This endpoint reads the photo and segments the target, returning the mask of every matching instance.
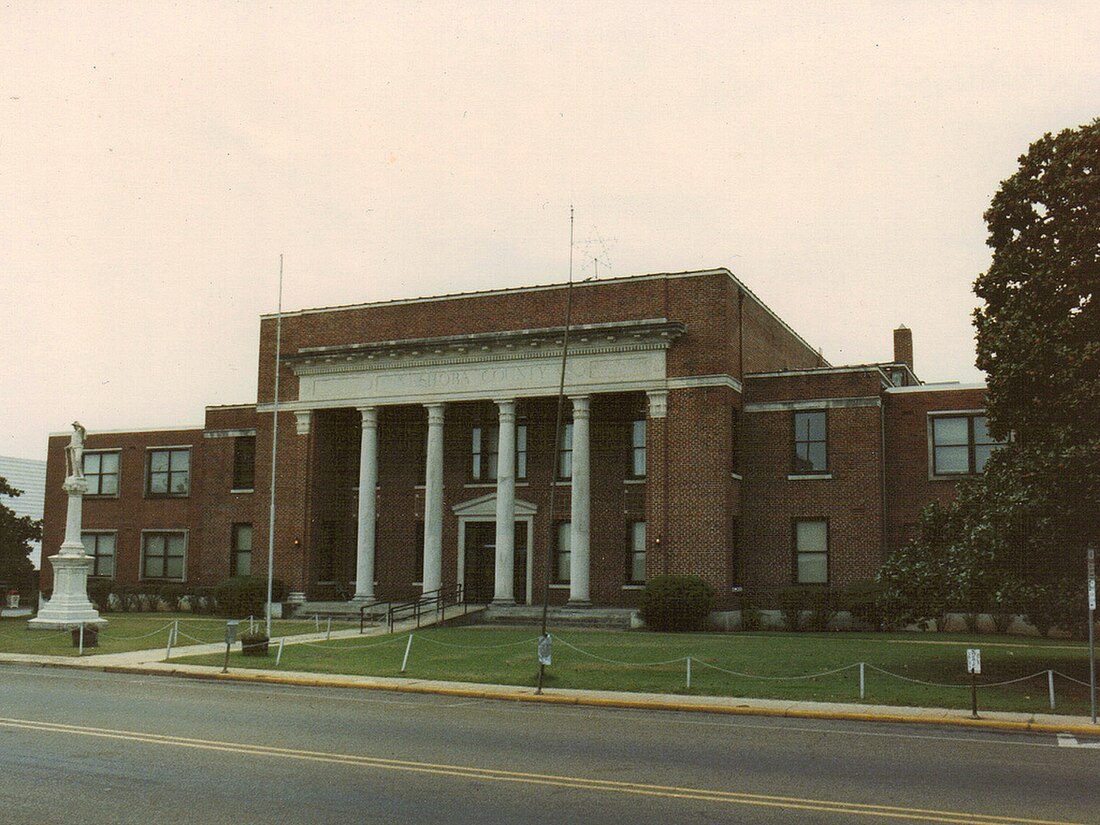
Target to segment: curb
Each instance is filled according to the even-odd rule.
[[[118,665],[104,665],[91,668],[104,672],[135,675],[169,676],[198,680],[368,690],[427,695],[438,695],[465,698],[589,707],[717,714],[722,715],[894,723],[955,727],[1023,733],[1065,733],[1088,736],[1100,736],[1100,725],[1080,724],[1059,725],[1046,722],[957,717],[934,717],[896,713],[877,713],[801,708],[761,707],[705,704],[661,699],[632,699],[591,695],[578,690],[567,695],[551,693],[537,694],[520,690],[488,690],[476,687],[464,688],[429,683],[403,684],[243,673],[200,672],[171,669],[149,669],[138,666]],[[50,667],[66,667],[65,664],[42,663]]]

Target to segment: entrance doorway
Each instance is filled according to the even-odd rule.
[[[466,601],[474,603],[489,603],[493,600],[495,585],[496,524],[491,521],[467,521],[464,530],[464,592]],[[526,602],[527,544],[527,524],[516,520],[514,527],[514,559],[513,592],[517,603],[522,604]]]

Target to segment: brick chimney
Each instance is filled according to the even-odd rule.
[[[894,330],[893,336],[894,360],[895,363],[904,363],[912,370],[914,369],[913,350],[912,331],[903,325]]]

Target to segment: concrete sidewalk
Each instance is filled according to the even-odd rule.
[[[1093,725],[1088,717],[996,711],[982,711],[976,720],[966,710],[704,696],[691,696],[548,688],[540,695],[531,687],[285,671],[270,669],[234,669],[223,675],[221,668],[165,661],[165,648],[122,653],[90,655],[79,657],[0,654],[0,664],[5,663],[99,670],[109,672],[172,676],[199,679],[443,695],[480,699],[615,708],[813,719],[824,719],[955,726],[1005,731],[1059,733],[1100,737],[1100,725]],[[375,627],[360,635],[358,628],[285,637],[285,645],[323,642],[330,639],[378,637],[388,635],[388,627]],[[224,652],[224,643],[190,645],[173,649],[172,658]],[[416,628],[398,626],[397,632]]]

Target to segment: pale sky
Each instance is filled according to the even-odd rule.
[[[47,435],[78,418],[91,430],[202,424],[204,405],[255,400],[259,315],[276,308],[279,253],[285,253],[285,309],[565,281],[568,273],[569,206],[576,206],[576,277],[620,275],[726,266],[834,364],[889,360],[892,329],[902,322],[914,330],[917,375],[928,381],[975,381],[971,284],[990,259],[982,213],[1031,140],[1100,117],[1100,4],[1093,2],[672,3],[574,2],[229,3],[23,2],[0,6],[0,352],[0,455],[44,459]]]

